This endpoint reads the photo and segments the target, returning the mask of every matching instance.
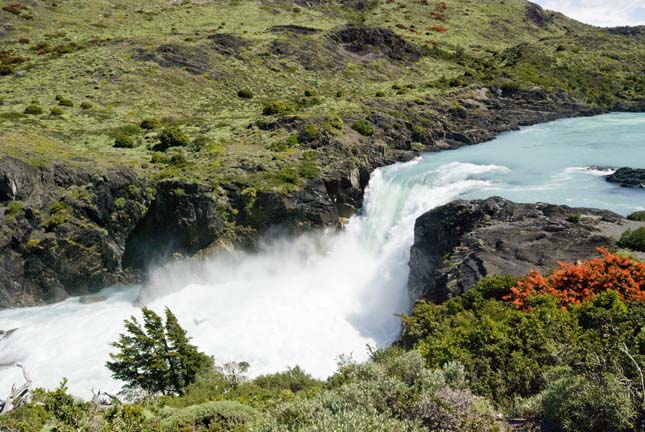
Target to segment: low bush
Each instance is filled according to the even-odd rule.
[[[238,97],[242,98],[243,99],[252,99],[253,97],[254,96],[252,91],[248,88],[243,88],[238,91]]]
[[[18,200],[14,200],[9,202],[4,210],[4,214],[7,218],[7,222],[12,223],[16,221],[17,216],[23,212],[25,205],[23,201]]]
[[[24,114],[31,115],[39,115],[43,113],[43,111],[42,107],[38,105],[33,104],[28,106],[24,109]]]
[[[264,105],[263,111],[263,115],[267,116],[274,115],[284,115],[289,114],[295,112],[295,108],[292,104],[282,101],[273,101],[268,103]]]
[[[424,144],[431,144],[432,138],[427,128],[419,125],[414,125],[412,132],[412,139],[416,142]]]
[[[545,425],[550,431],[563,432],[579,432],[608,431],[621,432],[634,431],[637,414],[631,399],[630,389],[621,381],[621,377],[610,373],[593,374],[589,376],[581,374],[574,374],[569,368],[561,368],[553,371],[547,375],[549,383],[541,398]]]
[[[607,250],[600,248],[603,257],[585,261],[580,264],[566,263],[559,263],[559,267],[546,277],[537,271],[533,271],[525,278],[519,281],[504,298],[518,308],[523,309],[530,309],[536,297],[548,295],[556,299],[562,307],[566,307],[579,304],[594,297],[600,293],[610,290],[617,292],[627,303],[639,303],[645,301],[645,263],[626,257],[611,253]],[[645,250],[645,226],[635,231],[628,231],[624,234],[619,243],[621,247],[638,248]]]
[[[270,144],[269,149],[274,152],[283,152],[291,148],[295,147],[299,144],[299,140],[298,135],[291,135],[285,139],[277,141]]]
[[[159,136],[159,144],[154,147],[155,151],[164,151],[172,147],[184,147],[188,145],[190,141],[188,137],[179,127],[175,126],[170,126],[162,130]]]
[[[633,221],[640,221],[645,222],[645,211],[639,211],[632,213],[626,218]]]
[[[163,430],[169,432],[185,432],[193,431],[197,432],[214,431],[245,431],[259,419],[261,415],[257,410],[234,401],[213,401],[198,405],[194,405],[178,410],[161,422]]]
[[[133,148],[137,145],[136,144],[135,140],[130,136],[125,134],[120,134],[116,136],[115,137],[113,146],[117,148]]]
[[[353,129],[359,133],[364,136],[372,136],[374,133],[374,129],[371,123],[366,120],[361,120],[354,122],[352,125],[352,129]]]
[[[84,110],[88,110],[93,108],[93,104],[90,102],[85,101],[80,104],[80,108]]]
[[[53,107],[50,111],[50,115],[55,116],[61,116],[64,114],[64,110],[58,107]]]
[[[299,179],[299,174],[297,170],[293,167],[284,167],[277,172],[277,176],[280,181],[287,183],[293,184],[297,184]]]
[[[619,247],[627,248],[636,251],[645,252],[645,227],[641,227],[634,230],[628,230],[623,233],[618,243]]]
[[[147,118],[143,120],[142,120],[140,124],[140,128],[146,130],[152,130],[157,129],[161,127],[161,123],[158,119],[154,118]]]
[[[318,128],[318,127],[312,124],[310,124],[305,126],[302,130],[299,135],[299,141],[305,143],[311,142],[317,140],[322,136],[322,132]]]
[[[0,76],[6,76],[10,75],[14,73],[14,67],[10,65],[2,64],[0,64]]]
[[[320,176],[321,172],[320,168],[318,166],[315,152],[311,151],[306,151],[303,155],[299,164],[299,172],[302,177],[309,179],[314,178]]]
[[[74,105],[73,101],[69,99],[59,95],[57,95],[56,98],[56,100],[60,106],[71,107],[75,106]]]

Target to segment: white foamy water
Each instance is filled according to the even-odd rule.
[[[425,156],[411,162],[376,170],[372,175],[362,215],[353,217],[343,233],[325,232],[271,242],[254,255],[236,252],[214,256],[200,263],[188,262],[174,264],[155,272],[142,300],[158,312],[169,306],[200,348],[220,361],[248,361],[251,375],[273,372],[298,364],[316,377],[326,377],[334,371],[339,354],[352,354],[358,361],[367,358],[366,345],[385,346],[397,337],[400,323],[396,315],[410,309],[406,288],[409,255],[415,219],[425,211],[455,199],[501,195],[519,201],[544,201],[610,209],[625,214],[645,207],[642,191],[624,190],[606,182],[600,175],[578,166],[645,166],[645,115],[621,114],[561,121],[506,134],[491,143]],[[115,392],[122,384],[112,380],[104,364],[126,318],[140,313],[135,301],[139,293],[138,287],[107,289],[108,301],[84,305],[75,298],[50,306],[0,311],[0,329],[19,329],[9,337],[0,341],[0,392],[21,381],[20,371],[12,365],[17,361],[29,368],[35,385],[54,388],[62,377],[67,377],[72,393],[89,398],[91,388]]]

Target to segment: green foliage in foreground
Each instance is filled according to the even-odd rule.
[[[538,298],[529,312],[520,311],[500,299],[513,285],[512,278],[495,277],[483,281],[466,295],[452,299],[441,306],[419,301],[411,315],[404,317],[403,346],[420,350],[430,367],[438,365],[450,360],[464,364],[467,379],[475,393],[486,396],[510,413],[549,422],[554,431],[619,431],[638,430],[644,419],[643,394],[638,367],[645,363],[645,307],[641,304],[626,306],[614,292],[602,293],[591,301],[567,311],[559,308],[551,298]]]
[[[190,339],[183,328],[179,324],[174,314],[167,307],[165,311],[166,321],[164,325],[162,318],[153,311],[145,307],[141,310],[143,314],[143,324],[139,323],[134,316],[125,321],[126,334],[121,334],[119,340],[112,345],[119,351],[110,355],[113,361],[108,361],[106,367],[113,372],[113,378],[125,381],[128,387],[135,389],[139,388],[151,393],[172,394],[182,394],[188,385],[194,382],[198,371],[208,366],[211,361],[209,357],[198,351],[196,347],[189,343]]]
[[[630,249],[636,251],[645,252],[645,227],[641,227],[634,230],[629,230],[623,233],[619,241],[618,246]]]
[[[635,221],[641,221],[645,222],[645,211],[638,211],[631,214],[627,217],[627,219]]]
[[[521,430],[530,431],[543,426],[554,432],[645,431],[645,389],[641,383],[640,370],[645,360],[645,305],[626,305],[615,292],[608,291],[583,304],[564,310],[550,297],[536,298],[528,312],[519,310],[502,300],[516,280],[510,276],[485,279],[469,292],[440,305],[419,302],[410,316],[403,316],[404,332],[399,344],[384,351],[374,351],[368,362],[360,363],[341,357],[337,372],[324,382],[314,379],[298,367],[249,380],[245,375],[248,363],[202,364],[190,382],[177,391],[165,366],[160,368],[164,384],[149,385],[147,394],[130,393],[131,403],[112,402],[107,406],[97,406],[68,396],[65,380],[56,391],[37,390],[32,402],[0,417],[0,430],[10,432],[26,430],[156,432],[169,431],[294,432],[350,431],[355,432],[419,432],[423,431],[464,432],[510,431],[503,416],[526,418]],[[184,332],[174,333],[180,326],[167,317],[165,330],[160,318],[146,311],[143,327],[133,320],[125,322],[131,336],[121,351],[140,356],[129,360],[155,364],[144,340],[188,340]],[[128,388],[140,387],[152,380],[130,381]]]
[[[359,432],[416,432],[440,430],[447,432],[492,432],[504,430],[490,403],[467,389],[463,369],[459,364],[450,363],[439,369],[427,369],[421,355],[415,351],[407,352],[395,348],[382,352],[375,352],[371,361],[362,364],[346,359],[340,361],[338,371],[325,384],[313,379],[297,368],[281,373],[262,376],[250,381],[241,374],[239,366],[230,364],[202,371],[196,382],[188,388],[184,395],[142,399],[138,403],[124,404],[117,402],[101,407],[78,401],[67,394],[64,386],[52,392],[38,391],[33,402],[0,418],[0,430],[10,432],[28,430],[88,431],[155,432],[203,431],[308,432],[346,431]]]

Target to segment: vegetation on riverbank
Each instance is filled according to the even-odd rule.
[[[645,420],[645,390],[641,368],[645,363],[645,306],[640,295],[626,299],[619,280],[613,279],[580,301],[569,302],[563,308],[562,293],[567,290],[579,292],[582,285],[596,283],[596,275],[586,274],[568,284],[562,281],[549,292],[534,291],[522,301],[531,307],[519,307],[512,297],[519,288],[531,283],[535,275],[520,279],[506,276],[488,277],[467,293],[439,305],[420,301],[411,314],[403,317],[403,332],[398,344],[384,351],[373,351],[369,362],[359,364],[348,358],[340,358],[337,372],[325,381],[315,380],[298,367],[249,380],[245,377],[246,363],[232,363],[202,368],[198,374],[173,391],[142,392],[141,386],[128,385],[129,404],[108,398],[105,403],[77,401],[66,393],[64,380],[59,390],[34,392],[34,401],[0,417],[0,427],[7,431],[83,430],[90,431],[343,431],[508,431],[512,417],[520,430],[579,431],[642,431]],[[625,266],[642,269],[631,276],[641,293],[645,292],[644,264],[633,258],[606,254],[602,259],[609,275]],[[127,329],[134,338],[120,340],[143,341],[145,336],[131,322]],[[165,365],[147,361],[146,355],[131,357],[130,365]],[[562,268],[549,277],[556,281],[563,277]],[[173,384],[172,375],[160,374],[161,379]],[[153,334],[158,324],[146,326],[148,335]],[[124,378],[136,385],[136,377]],[[156,321],[146,314],[148,324]],[[169,358],[179,359],[169,350]],[[114,346],[124,352],[123,344]]]

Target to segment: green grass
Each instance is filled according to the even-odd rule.
[[[449,0],[438,18],[433,16],[439,2],[373,2],[362,12],[327,1],[321,7],[296,7],[290,0],[262,3],[245,0],[219,0],[217,4],[192,2],[172,4],[165,0],[144,2],[94,0],[31,3],[23,12],[33,15],[32,20],[0,10],[0,18],[14,29],[0,34],[0,44],[17,63],[11,65],[15,74],[0,77],[0,133],[1,151],[41,166],[55,161],[99,169],[127,165],[153,178],[180,177],[214,184],[237,181],[259,188],[289,190],[302,183],[282,174],[298,164],[307,145],[282,145],[292,130],[261,130],[251,125],[268,119],[261,114],[268,103],[278,101],[292,108],[276,114],[293,114],[334,136],[342,136],[350,128],[328,127],[326,118],[337,117],[350,125],[375,108],[374,99],[385,106],[451,95],[450,82],[469,72],[465,83],[487,84],[492,78],[567,90],[591,102],[606,104],[617,97],[637,98],[645,84],[640,74],[645,66],[641,38],[614,36],[557,15],[545,28],[528,20],[524,0],[487,1]],[[332,35],[335,30],[351,22],[388,29],[431,54],[415,62],[398,62],[382,56],[356,56],[335,45]],[[184,168],[151,161],[158,130],[138,130],[133,148],[114,148],[115,130],[153,118],[165,125],[179,125],[193,143],[199,137],[199,146],[189,146],[174,160],[183,159]],[[157,48],[165,44],[174,47],[197,69],[164,66]],[[240,47],[215,47],[211,38],[221,34],[237,38]],[[288,25],[311,27],[317,30],[303,35],[273,28]],[[523,57],[516,63],[506,50],[521,45]],[[42,106],[44,115],[21,114],[30,105]],[[249,172],[239,167],[253,163],[265,167],[261,173]],[[254,96],[250,99],[237,96],[241,88]],[[446,32],[433,31],[432,27],[445,26]],[[140,61],[155,56],[157,61]]]

